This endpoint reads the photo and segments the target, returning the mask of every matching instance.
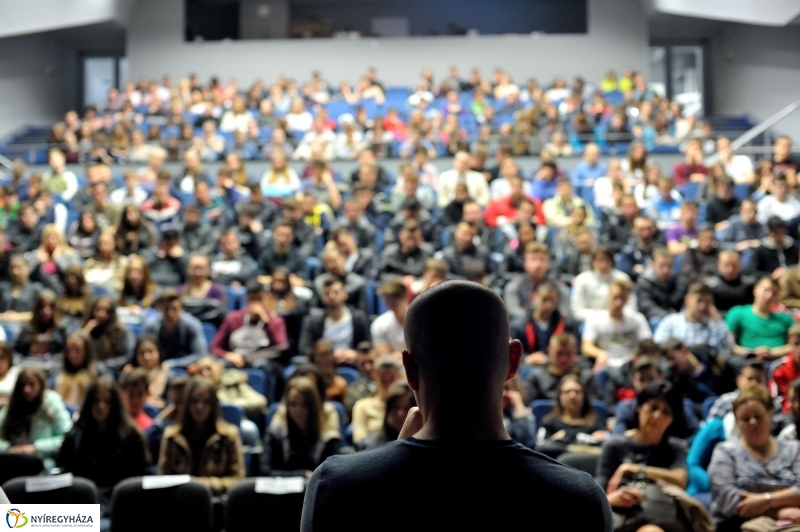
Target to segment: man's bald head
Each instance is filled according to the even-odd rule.
[[[465,393],[501,391],[509,372],[509,323],[506,309],[501,298],[490,289],[476,283],[461,281],[448,281],[430,288],[419,295],[409,307],[404,324],[406,343],[417,370],[420,387],[433,388],[437,396]]]

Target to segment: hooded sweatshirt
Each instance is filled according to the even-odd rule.
[[[753,255],[750,261],[747,269],[749,273],[758,277],[769,275],[779,267],[788,268],[797,264],[800,252],[800,247],[796,241],[788,236],[784,237],[783,245],[778,247],[773,238],[769,236],[761,240],[761,245],[753,250]]]
[[[649,320],[656,318],[662,318],[669,314],[680,311],[687,285],[682,278],[672,274],[664,281],[659,280],[651,268],[647,268],[638,279],[635,288],[639,311]]]

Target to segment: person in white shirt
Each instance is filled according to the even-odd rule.
[[[719,137],[716,141],[717,154],[720,160],[724,165],[726,175],[730,176],[736,184],[749,184],[753,182],[755,176],[753,163],[749,156],[745,155],[734,155],[731,145],[730,139],[726,137]]]
[[[621,183],[625,194],[631,193],[631,184],[625,173],[622,169],[620,161],[616,158],[608,162],[607,176],[597,178],[594,182],[593,188],[594,204],[602,208],[615,208],[613,193],[614,184]]]
[[[629,276],[623,272],[614,268],[614,252],[610,247],[600,246],[592,254],[591,269],[576,276],[573,280],[573,286],[570,302],[570,312],[575,320],[583,322],[594,312],[607,308],[607,296],[610,288],[615,281],[622,281],[631,282]],[[636,298],[632,293],[627,299],[626,310],[636,311]]]
[[[136,205],[138,208],[147,199],[148,195],[146,191],[139,185],[139,178],[137,174],[134,170],[130,169],[124,173],[124,186],[112,191],[109,196],[109,201],[113,204],[120,207],[130,204]]]
[[[77,177],[73,172],[65,169],[66,159],[64,154],[60,149],[54,148],[49,151],[48,162],[50,168],[42,174],[42,182],[50,192],[61,197],[66,202],[70,202],[77,193],[79,189]]]
[[[388,310],[377,317],[373,322],[370,329],[372,340],[378,355],[393,354],[400,360],[402,351],[406,349],[404,330],[404,319],[409,305],[407,289],[401,280],[392,279],[383,283],[378,292],[385,302]]]
[[[800,200],[788,193],[788,185],[786,177],[784,173],[779,173],[773,178],[770,188],[770,194],[762,198],[757,205],[757,219],[759,223],[764,224],[773,216],[776,216],[788,223],[800,215]]]
[[[640,313],[626,308],[633,286],[631,282],[623,279],[619,279],[612,282],[608,292],[606,310],[593,312],[585,321],[581,347],[584,355],[594,360],[594,370],[598,371],[607,367],[620,367],[626,362],[631,360],[636,346],[641,341],[652,337],[652,333],[646,318]]]
[[[292,101],[291,110],[285,117],[287,125],[287,129],[290,131],[299,131],[306,132],[310,130],[314,122],[314,117],[305,108],[305,104],[301,98],[297,98]]]
[[[455,188],[457,184],[462,182],[466,183],[469,192],[469,196],[478,203],[482,207],[486,207],[490,199],[489,188],[486,179],[483,174],[470,169],[471,156],[465,151],[460,151],[455,154],[453,162],[454,169],[443,172],[439,175],[438,182],[438,204],[440,208],[446,207],[455,197]]]
[[[232,109],[224,112],[219,129],[222,132],[230,132],[239,131],[246,134],[249,130],[250,124],[254,119],[247,109],[246,103],[243,97],[239,96],[233,99]]]

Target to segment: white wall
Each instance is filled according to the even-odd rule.
[[[51,37],[41,34],[0,39],[0,118],[0,137],[25,124],[45,124],[57,121],[61,115],[63,107],[62,92],[63,87],[74,84],[74,80],[67,77],[61,68],[62,52],[58,42]]]
[[[4,37],[34,33],[70,27],[83,26],[111,20],[116,20],[122,24],[126,22],[132,8],[133,0],[2,0],[2,17],[0,17],[0,36]]]
[[[644,8],[640,0],[589,0],[589,33],[585,35],[502,36],[460,37],[420,37],[411,39],[311,40],[290,40],[183,43],[183,0],[138,0],[129,21],[126,47],[132,77],[171,75],[178,78],[193,72],[204,78],[215,74],[222,78],[235,77],[245,85],[258,78],[272,80],[281,73],[304,81],[313,69],[320,69],[333,83],[345,79],[353,81],[369,66],[377,66],[381,80],[390,85],[409,85],[415,83],[423,66],[430,66],[441,76],[450,65],[457,65],[464,71],[476,65],[486,73],[500,65],[521,81],[532,76],[547,81],[557,74],[571,76],[579,74],[598,81],[610,67],[619,70],[629,66],[638,69],[647,68],[648,29]]]
[[[800,100],[800,33],[797,26],[789,26],[782,28],[770,28],[738,24],[727,24],[721,33],[718,44],[715,48],[714,78],[716,109],[719,113],[740,114],[744,112],[759,120],[768,118],[790,103]],[[775,126],[775,130],[793,137],[795,145],[800,144],[800,110]]]

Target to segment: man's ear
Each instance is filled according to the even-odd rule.
[[[522,360],[523,352],[523,347],[520,341],[515,339],[509,342],[509,369],[506,377],[506,381],[510,380],[517,374]]]
[[[406,376],[409,387],[414,391],[417,392],[419,388],[419,374],[415,359],[409,351],[403,349],[402,354],[403,364],[405,368]]]

